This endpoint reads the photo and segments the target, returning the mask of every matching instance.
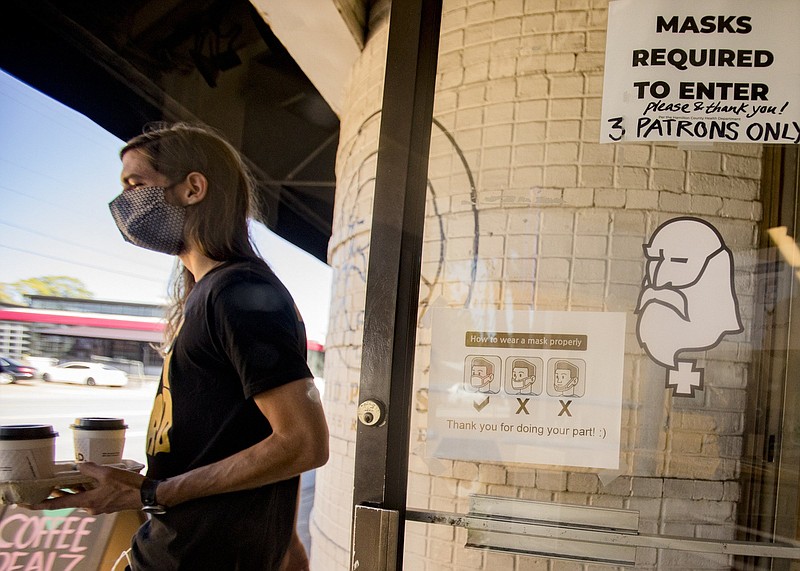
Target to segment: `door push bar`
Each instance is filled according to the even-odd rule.
[[[470,499],[470,509],[468,514],[433,511],[410,510],[406,511],[406,520],[467,528],[466,547],[485,548],[506,552],[605,564],[634,566],[637,547],[677,550],[715,554],[776,558],[800,560],[800,542],[787,539],[781,543],[751,542],[638,533],[639,515],[637,511],[562,504],[480,495],[472,495]]]
[[[561,504],[473,494],[470,498],[470,511],[466,514],[437,511],[407,510],[405,520],[467,528],[466,547],[480,548],[543,557],[613,565],[634,566],[637,547],[687,551],[714,554],[776,558],[800,560],[800,542],[787,540],[782,543],[752,542],[644,534],[638,533],[639,515],[637,511]],[[397,562],[398,511],[359,505],[355,508],[351,571],[395,571]]]

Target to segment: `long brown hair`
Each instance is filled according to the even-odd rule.
[[[184,239],[196,245],[202,254],[216,261],[224,261],[236,258],[259,259],[249,240],[247,221],[253,210],[254,198],[254,184],[250,173],[236,149],[209,127],[183,123],[168,124],[158,123],[147,126],[142,134],[128,141],[120,152],[120,158],[129,151],[136,150],[144,155],[156,171],[166,176],[172,183],[181,181],[191,172],[203,173],[208,181],[207,193],[203,201],[186,207]],[[165,346],[171,343],[179,327],[187,297],[195,285],[194,276],[180,263],[172,277],[171,302],[167,315]]]

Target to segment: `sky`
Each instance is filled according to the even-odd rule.
[[[28,278],[57,275],[78,278],[97,299],[161,304],[165,301],[175,258],[133,246],[123,240],[109,213],[107,204],[121,192],[119,150],[124,143],[84,116],[44,95],[0,70],[0,282],[9,283]],[[250,231],[256,247],[290,291],[305,320],[309,339],[324,343],[329,313],[331,274],[330,267],[269,231],[261,223],[254,223]]]

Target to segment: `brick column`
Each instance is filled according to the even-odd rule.
[[[409,501],[410,507],[465,511],[470,492],[640,510],[643,532],[719,538],[733,538],[739,489],[738,481],[754,299],[754,255],[760,210],[760,145],[599,144],[607,1],[603,0],[445,1],[429,175],[430,183],[419,316],[431,303],[453,307],[571,311],[622,311],[628,313],[623,406],[621,469],[614,473],[540,465],[496,464],[430,459],[425,454],[425,397],[431,333],[422,318],[418,339]],[[326,352],[326,405],[332,436],[331,461],[319,472],[312,526],[312,567],[317,571],[348,569],[355,423],[372,198],[386,40],[386,25],[373,31],[353,72],[341,126],[334,225],[329,254],[335,282]],[[693,398],[674,398],[664,387],[664,369],[649,360],[636,341],[634,309],[645,270],[642,245],[662,222],[687,213],[703,218],[717,227],[734,255],[736,285],[745,331],[698,357],[705,368],[705,390]],[[465,530],[410,523],[407,532],[405,567],[416,570],[458,569],[513,570],[576,568],[574,563],[546,564],[545,560],[464,549]],[[637,568],[728,569],[728,559],[642,549]]]

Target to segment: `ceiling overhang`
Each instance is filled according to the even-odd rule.
[[[363,49],[363,31],[366,26],[364,8],[359,2],[350,3],[353,7],[362,9],[350,19],[342,17],[338,6],[331,0],[250,0],[257,10],[335,112],[339,114],[344,104],[345,84],[351,69]]]
[[[83,114],[124,141],[139,133],[147,122],[163,120],[202,122],[221,130],[245,156],[257,179],[261,221],[276,233],[325,262],[332,218],[335,185],[334,168],[339,129],[338,116],[262,17],[270,9],[266,1],[257,8],[245,0],[12,0],[5,4],[5,28],[0,41],[0,67],[35,88]],[[334,102],[345,80],[336,73],[337,81],[326,81],[322,70],[310,70]],[[323,38],[319,41],[345,46],[335,59],[338,64],[355,56],[339,30],[339,39]],[[286,14],[274,16],[285,21]]]

